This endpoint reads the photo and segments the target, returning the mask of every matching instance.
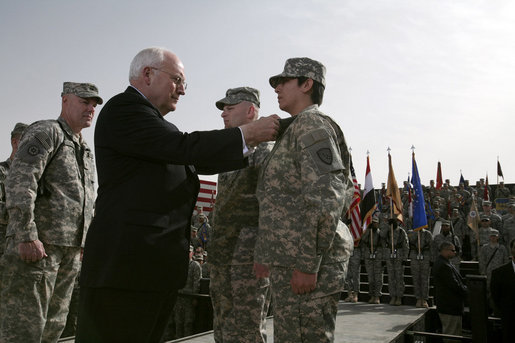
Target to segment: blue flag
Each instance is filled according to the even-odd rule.
[[[461,174],[459,182],[459,185],[463,184],[464,186],[465,182],[463,175],[460,173]]]
[[[412,159],[412,180],[411,180],[413,187],[414,200],[413,201],[413,231],[419,231],[428,227],[427,223],[427,219],[425,209],[425,202],[422,187],[418,170],[415,159],[415,155],[413,152]]]

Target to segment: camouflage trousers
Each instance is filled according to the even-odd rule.
[[[196,300],[192,298],[182,296],[179,294],[176,302],[174,307],[174,311],[175,333],[177,339],[182,337],[194,335],[194,328],[196,305]]]
[[[3,267],[2,284],[0,291],[0,342],[4,343],[33,342],[57,342],[65,326],[74,284],[80,267],[80,247],[66,247],[44,244],[47,257],[37,262],[31,263],[26,263],[19,258],[15,244],[12,238],[7,238],[6,251],[0,262]]]
[[[346,278],[346,288],[348,291],[359,292],[360,283],[360,271],[361,267],[360,260],[360,255],[355,253],[349,259],[348,271]]]
[[[329,294],[321,297],[314,297],[312,293],[298,295],[293,293],[290,283],[292,275],[293,269],[289,268],[272,267],[270,276],[274,317],[274,342],[283,343],[315,342],[319,343],[330,342],[334,342],[334,334],[336,319],[337,309],[340,293]]]
[[[381,292],[383,285],[383,270],[384,270],[381,259],[371,259],[365,258],[365,265],[367,273],[369,289],[369,295],[372,297],[381,297]]]
[[[414,294],[417,299],[422,299],[427,300],[429,297],[429,289],[430,267],[430,259],[428,258],[421,260],[416,259],[415,255],[411,260],[410,264],[413,283],[414,290]]]
[[[244,265],[211,265],[210,276],[210,292],[213,309],[213,325],[215,342],[219,343],[258,342],[266,342],[266,317],[270,302],[269,278],[256,279],[250,264]]]
[[[405,286],[404,279],[404,270],[403,263],[402,259],[397,258],[391,259],[393,258],[387,258],[386,260],[388,275],[388,287],[389,293],[391,297],[403,297],[404,293]]]

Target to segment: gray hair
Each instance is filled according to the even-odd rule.
[[[138,79],[143,68],[150,66],[156,67],[160,67],[160,65],[164,60],[164,54],[167,50],[161,47],[152,47],[141,50],[133,59],[130,65],[129,76],[129,81]]]

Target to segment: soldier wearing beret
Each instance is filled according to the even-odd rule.
[[[64,329],[74,282],[79,270],[81,250],[93,213],[95,172],[92,153],[81,135],[82,129],[91,126],[96,106],[103,103],[94,84],[86,83],[64,82],[62,95],[62,110],[58,119],[38,121],[26,128],[12,163],[10,172],[5,182],[9,220],[6,239],[6,250],[0,262],[4,269],[0,299],[0,342],[56,342]]]
[[[258,218],[259,212],[256,191],[258,174],[265,159],[271,150],[271,143],[260,143],[249,156],[249,164],[247,168],[219,174],[217,186],[218,190],[214,213],[212,236],[209,243],[210,283],[210,291],[213,307],[213,325],[215,341],[220,342],[266,342],[265,320],[270,302],[269,278],[256,279],[253,272],[254,248],[258,231]],[[216,102],[216,107],[223,111],[221,115],[225,128],[231,128],[257,120],[260,106],[259,90],[249,87],[238,87],[227,90],[225,97]]]
[[[7,210],[5,204],[6,199],[5,194],[5,188],[4,183],[9,171],[10,166],[16,152],[23,132],[27,125],[23,123],[17,123],[11,133],[11,143],[12,151],[10,156],[4,162],[0,162],[0,258],[3,254],[5,245],[5,237],[8,219]],[[0,277],[2,273],[0,268]]]
[[[330,342],[334,340],[335,321],[340,293],[343,289],[347,265],[353,242],[348,227],[339,220],[341,214],[347,211],[353,192],[352,182],[349,176],[349,154],[342,131],[334,121],[320,111],[325,85],[325,68],[320,62],[305,57],[287,59],[283,72],[268,79],[277,94],[280,109],[290,114],[291,123],[278,138],[259,175],[257,194],[259,205],[259,232],[255,250],[255,269],[257,277],[270,276],[274,313],[274,342]]]

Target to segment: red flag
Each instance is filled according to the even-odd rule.
[[[501,162],[497,161],[497,175],[503,178],[504,181],[504,178],[500,163]]]
[[[441,168],[441,164],[442,163],[438,162],[437,169],[436,185],[436,189],[441,189],[443,185],[442,172]]]
[[[360,204],[361,198],[360,191],[355,173],[351,159],[350,166],[351,173],[354,189],[353,198],[349,209],[347,215],[351,220],[350,230],[355,242],[359,240],[362,235],[362,231],[360,209]]]
[[[483,200],[489,201],[490,199],[488,189],[488,175],[486,175],[486,178],[484,190]]]
[[[370,225],[372,218],[377,206],[376,204],[375,193],[374,189],[373,184],[372,176],[370,168],[369,158],[367,155],[367,165],[366,169],[365,182],[364,195],[360,207],[363,230],[366,230],[369,225]]]

